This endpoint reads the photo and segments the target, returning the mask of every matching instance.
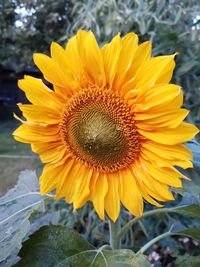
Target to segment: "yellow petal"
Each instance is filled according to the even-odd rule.
[[[44,168],[41,176],[39,180],[40,184],[40,193],[42,194],[46,194],[52,191],[57,185],[57,184],[62,177],[63,170],[63,166],[56,167],[55,168],[53,164],[46,164]]]
[[[108,84],[109,88],[112,88],[113,81],[116,73],[117,67],[117,65],[121,49],[121,43],[120,36],[118,35],[116,35],[109,44],[104,45],[102,48],[102,55],[104,63],[104,66],[107,84]]]
[[[54,198],[59,199],[63,197],[66,197],[68,189],[67,185],[68,183],[68,179],[70,179],[69,176],[69,172],[73,170],[72,169],[74,165],[74,160],[70,158],[68,158],[65,163],[62,167],[64,170],[64,171],[61,178],[59,180],[57,184],[56,191],[56,197]]]
[[[73,205],[74,209],[77,209],[83,206],[88,199],[90,192],[90,183],[93,172],[93,169],[85,168],[87,167],[83,166],[83,169],[81,174],[79,174],[80,176],[78,181],[77,182],[76,192],[75,193]]]
[[[131,172],[130,170],[125,170],[121,172],[122,174],[123,192],[121,196],[121,201],[125,208],[127,208],[133,215],[137,216],[141,216],[143,212],[143,201],[142,196],[138,189],[138,187],[136,183],[135,178]]]
[[[151,111],[149,112],[156,111],[163,112],[172,109],[173,111],[175,107],[178,108],[182,105],[183,101],[182,91],[180,87],[180,86],[172,84],[164,84],[162,85],[157,85],[150,88],[145,92],[144,91],[144,95],[141,94],[141,99],[138,100],[138,103],[135,108],[135,112],[140,112],[144,110],[146,110]]]
[[[53,142],[59,140],[58,131],[57,127],[47,126],[44,127],[40,126],[29,126],[25,124],[23,124],[14,131],[13,134],[14,138],[18,141],[20,141],[26,143],[32,143],[45,142],[43,143]]]
[[[142,179],[142,175],[140,173],[141,169],[143,173],[143,171],[140,166],[139,163],[140,165],[139,161],[137,162],[135,162],[135,164],[131,166],[131,169],[135,177],[137,186],[140,193],[143,198],[147,201],[153,205],[158,206],[156,207],[161,207],[162,205],[158,203],[158,202],[153,199],[152,198],[149,194],[143,180]]]
[[[142,157],[147,160],[151,159],[151,160],[156,162],[160,164],[158,165],[165,167],[169,167],[176,166],[181,167],[185,169],[187,168],[191,168],[193,166],[192,162],[188,161],[175,160],[174,158],[173,160],[167,159],[162,157],[162,151],[160,154],[156,154],[151,151],[150,151],[147,149],[143,149],[141,153]]]
[[[132,59],[132,62],[130,67],[126,75],[126,81],[123,86],[122,89],[123,94],[124,94],[134,88],[135,88],[135,77],[136,73],[149,59],[151,55],[152,47],[152,46],[151,42],[147,41],[147,42],[142,43],[137,49]]]
[[[70,62],[67,54],[66,53],[65,49],[58,44],[54,42],[52,42],[51,47],[51,54],[52,60],[54,60],[59,66],[59,67],[62,71],[62,76],[63,74],[65,78],[66,76],[66,82],[69,83],[68,86],[69,87],[73,89],[73,91],[77,89],[78,85],[79,86],[76,78],[77,72],[77,70],[73,71],[71,67],[72,62]],[[59,90],[62,92],[66,92],[63,90],[64,89],[59,87]]]
[[[178,160],[176,159],[183,160],[192,160],[192,154],[190,150],[186,147],[181,144],[171,146],[167,145],[159,144],[155,142],[150,141],[142,143],[142,146],[155,153],[167,159],[172,160]]]
[[[86,72],[84,69],[83,63],[79,53],[78,45],[77,36],[74,36],[70,38],[66,46],[65,52],[67,60],[69,63],[69,68],[74,75],[75,75],[75,79],[80,85],[81,88],[85,88],[88,86],[89,82],[86,78]]]
[[[153,111],[155,110],[149,111],[148,109],[148,112],[144,111],[140,112],[135,112],[135,120],[138,121],[142,121],[158,118],[173,113],[178,110],[176,107],[175,109],[168,111],[159,110]]]
[[[94,189],[94,194],[92,198],[92,201],[95,209],[97,213],[102,220],[104,220],[105,216],[104,214],[104,210],[105,204],[104,206],[105,201],[105,197],[107,193],[108,189],[108,183],[107,178],[105,174],[99,174],[99,175],[96,181]]]
[[[113,85],[113,89],[116,91],[120,92],[121,90],[122,85],[126,82],[126,77],[128,69],[131,67],[131,62],[132,64],[133,57],[137,49],[138,45],[138,37],[137,35],[133,33],[130,33],[126,35],[125,36],[122,40],[121,51],[120,50],[119,60],[118,60],[116,73]],[[129,51],[128,53],[126,52]]]
[[[166,56],[170,59],[169,62],[162,71],[159,76],[159,77],[156,82],[157,84],[162,83],[169,83],[172,77],[174,68],[175,68],[175,61],[174,59],[177,54],[176,52],[175,54],[168,56]]]
[[[176,166],[180,167],[184,169],[191,168],[193,168],[193,163],[190,161],[175,161],[174,164],[174,166]]]
[[[18,104],[19,109],[21,110],[24,117],[28,120],[32,122],[36,122],[50,124],[58,124],[60,120],[60,116],[57,110],[55,111],[50,107],[48,108],[44,106],[38,105],[22,104]]]
[[[141,129],[145,130],[144,126],[148,127],[149,126],[154,128],[152,129],[159,127],[163,127],[176,128],[185,118],[188,115],[189,111],[185,109],[179,109],[164,115],[158,117],[145,120],[142,121],[137,123],[137,127]],[[137,120],[137,115],[135,117]]]
[[[56,85],[63,89],[62,90],[60,93],[64,95],[69,96],[71,95],[73,91],[72,86],[73,86],[72,82],[69,77],[65,74],[64,70],[60,67],[58,62],[44,54],[36,53],[33,57],[35,65],[38,67],[43,74],[45,79],[51,83]]]
[[[90,189],[90,200],[92,200],[95,193],[95,188],[96,182],[99,176],[99,172],[94,170],[93,171],[93,175],[91,176]]]
[[[152,177],[147,171],[143,169],[141,163],[140,165],[140,161],[138,161],[133,167],[135,175],[138,176],[139,176],[143,183],[144,189],[149,195],[156,199],[160,201],[167,201],[175,199],[169,190],[168,185],[160,182]],[[142,187],[143,186],[140,186],[140,190]],[[150,200],[145,199],[148,201]]]
[[[32,103],[36,105],[44,106],[49,108],[50,106],[54,111],[54,112],[59,114],[63,107],[64,102],[62,98],[58,97],[58,95],[47,87],[42,81],[43,80],[39,79],[29,76],[24,76],[24,79],[22,79],[18,81],[18,85],[25,93],[28,100]]]
[[[107,174],[108,187],[108,191],[105,198],[105,209],[108,215],[112,220],[114,222],[116,221],[119,215],[120,210],[120,206],[119,189],[119,183],[118,178],[115,174],[109,173],[111,174]]]
[[[151,164],[143,159],[141,162],[142,168],[145,171],[155,179],[162,183],[175,187],[182,187],[182,183],[179,178],[183,177],[185,175],[179,175],[169,168],[156,166],[156,164]]]
[[[162,191],[158,192],[154,190],[153,189],[146,186],[145,188],[148,195],[157,200],[160,201],[164,202],[169,201],[173,201],[174,199],[173,195],[172,194],[171,192],[170,194],[168,187],[167,189],[167,185],[164,192],[164,188],[162,188]],[[169,192],[167,193],[171,196],[167,198],[166,197],[166,192]],[[147,199],[146,199],[148,202],[156,206],[158,206],[154,204]],[[162,208],[162,205],[161,206]]]
[[[173,71],[174,67],[174,63],[172,63],[172,56],[161,56],[157,57],[154,57],[144,64],[142,66],[138,71],[135,76],[135,80],[134,85],[137,89],[138,88],[145,85],[147,87],[157,83],[157,81],[161,80],[163,80],[159,78],[162,77],[165,72],[169,70]]]
[[[31,146],[33,152],[38,153],[42,162],[45,163],[57,161],[62,159],[65,153],[66,149],[62,142],[56,141],[58,142],[42,143],[36,143]]]
[[[133,59],[132,57],[132,62],[130,68],[127,73],[127,79],[130,80],[134,77],[138,69],[145,63],[149,60],[151,55],[152,49],[152,43],[149,41],[145,41],[147,42],[144,42],[140,45],[138,47],[135,53]]]
[[[163,207],[163,205],[162,205],[156,201],[151,197],[152,195],[150,194],[150,190],[147,189],[149,188],[143,187],[145,186],[141,187],[139,185],[140,191],[144,199],[151,204],[155,206],[161,208],[159,207]],[[158,197],[157,200],[159,200]]]
[[[65,73],[68,73],[68,75],[72,75],[72,73],[73,72],[69,71],[70,67],[70,63],[67,58],[65,49],[57,43],[56,42],[52,42],[50,50],[51,50],[51,55],[52,59],[54,59],[59,65],[59,66],[65,70]]]
[[[138,130],[138,132],[147,138],[154,141],[158,143],[172,145],[183,143],[193,138],[199,131],[194,125],[187,123],[183,122],[183,123],[178,126],[178,127],[173,129],[167,128],[159,128],[153,132],[144,131],[142,130]]]
[[[79,185],[79,183],[76,183],[80,181],[79,179],[80,175],[82,178],[82,171],[81,173],[83,166],[79,162],[75,161],[73,166],[70,170],[65,178],[64,186],[62,186],[66,189],[65,192],[66,201],[69,203],[72,203],[74,200],[75,195],[77,188]]]
[[[99,86],[100,88],[104,86],[106,83],[106,79],[104,69],[103,59],[102,56],[101,51],[97,43],[94,34],[90,31],[88,32],[81,30],[77,32],[77,43],[79,52],[85,71],[90,79],[91,79],[92,84],[95,85]]]

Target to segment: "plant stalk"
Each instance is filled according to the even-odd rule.
[[[142,219],[149,216],[157,214],[166,213],[171,213],[176,212],[177,214],[177,208],[160,208],[162,209],[157,209],[146,212],[140,217],[136,217],[130,221],[123,227],[121,229],[118,233],[118,237],[120,238],[125,234],[126,234],[129,229],[136,223]]]
[[[158,242],[160,240],[166,237],[171,236],[176,234],[171,232],[167,232],[165,233],[164,233],[154,238],[144,245],[137,253],[137,254],[141,253],[142,254],[149,248],[154,244]]]
[[[110,240],[110,245],[113,250],[121,248],[120,247],[120,238],[118,234],[119,226],[119,218],[115,223],[110,219],[108,219],[109,226]]]

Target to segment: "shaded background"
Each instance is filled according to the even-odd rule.
[[[177,65],[172,82],[180,84],[184,90],[185,100],[184,106],[192,111],[186,119],[200,127],[200,65],[199,61],[200,53],[200,0],[119,0],[99,0],[95,1],[87,0],[17,0],[0,0],[0,195],[4,194],[8,189],[14,185],[20,172],[25,169],[36,169],[39,175],[42,166],[37,156],[32,153],[28,145],[15,142],[12,137],[13,130],[19,125],[13,118],[13,111],[19,114],[15,103],[26,101],[24,94],[17,88],[17,80],[22,78],[24,74],[29,74],[35,77],[41,77],[32,60],[33,52],[49,53],[50,42],[55,41],[64,46],[69,38],[79,29],[91,29],[95,34],[100,44],[110,41],[113,36],[119,32],[123,35],[131,31],[135,32],[139,35],[140,41],[151,40],[153,44],[153,56],[178,52],[176,59]],[[191,241],[179,241],[178,250],[183,252],[196,249],[196,245]],[[153,228],[163,229],[165,221],[151,221]],[[199,172],[193,171],[192,177],[200,186]],[[136,239],[141,239],[141,229],[137,230]],[[80,221],[77,227],[80,233],[84,228]],[[170,241],[170,247],[176,248],[177,244]],[[170,266],[168,256],[166,262],[163,266]],[[151,255],[153,261],[159,254]],[[154,236],[156,229],[149,229]],[[172,257],[165,249],[163,253]],[[196,187],[198,195],[200,188]],[[148,221],[146,226],[150,225]]]

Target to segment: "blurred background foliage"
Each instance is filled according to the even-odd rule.
[[[179,53],[176,59],[177,65],[173,81],[181,85],[185,92],[185,106],[191,110],[188,119],[200,126],[200,85],[199,81],[200,75],[200,66],[199,62],[200,48],[200,4],[199,0],[126,0],[99,0],[95,1],[89,0],[61,0],[57,1],[51,0],[0,0],[0,61],[2,66],[12,68],[17,72],[22,71],[26,71],[34,69],[32,58],[33,52],[37,52],[48,53],[50,44],[53,40],[64,46],[68,39],[80,28],[87,29],[91,29],[95,34],[100,44],[111,40],[114,35],[120,32],[122,36],[128,32],[133,31],[139,35],[140,41],[149,40],[153,41],[153,55],[167,54],[177,52]]]

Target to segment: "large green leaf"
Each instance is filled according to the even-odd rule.
[[[192,217],[193,218],[200,219],[200,206],[198,205],[192,204],[194,205],[191,205],[179,207],[175,209],[172,209],[175,211],[180,214]]]
[[[72,257],[68,258],[60,263],[59,266],[62,267],[68,266],[68,265],[72,267],[84,267],[88,266],[93,267],[149,267],[149,263],[146,258],[143,254],[137,254],[139,255],[134,254],[131,250],[126,249],[111,251],[113,250],[102,250],[101,248],[98,250],[94,250],[90,252],[75,255]]]
[[[200,206],[198,205],[187,205],[189,206],[184,206],[174,209],[173,210],[178,213],[184,215],[189,216],[196,219],[200,219]],[[182,235],[190,237],[197,240],[200,240],[200,229],[196,228],[187,228],[189,229],[184,228],[180,230],[174,230],[177,228],[175,224],[173,228],[172,226],[172,233],[175,235]]]
[[[192,141],[188,141],[186,144],[187,147],[192,151],[193,157],[193,162],[195,166],[200,167],[200,144],[195,140],[190,140]]]
[[[181,256],[177,257],[176,261],[175,262],[176,266],[181,267],[199,267],[200,265],[200,256],[190,256],[186,255],[188,256]]]
[[[182,64],[177,71],[177,74],[181,76],[186,74],[188,72],[192,70],[190,69],[193,69],[197,64],[198,66],[198,62],[194,60],[193,61],[187,62]]]
[[[7,194],[0,198],[0,265],[7,266],[5,262],[1,263],[11,255],[18,252],[21,247],[21,243],[23,239],[29,231],[30,227],[29,217],[33,211],[44,211],[44,198],[39,193],[39,186],[37,178],[35,172],[31,171],[25,171],[20,174],[19,180],[17,184],[13,189],[9,190]]]
[[[150,266],[144,255],[140,254],[136,256],[131,250],[106,250],[102,248],[96,249],[79,234],[73,230],[64,226],[52,226],[43,227],[37,232],[32,235],[24,244],[19,255],[21,259],[15,267],[33,267],[46,266],[51,267],[55,266],[72,267],[133,267],[145,267]]]
[[[186,143],[186,145],[192,152],[193,156],[193,160],[194,168],[192,169],[185,170],[186,175],[192,179],[192,181],[191,182],[187,182],[187,181],[183,183],[185,190],[198,200],[199,199],[200,199],[200,159],[200,145],[197,141],[193,140],[190,141]]]
[[[194,239],[199,240],[200,240],[200,229],[196,228],[189,228],[184,230],[179,232],[175,232],[174,235],[180,235],[187,236]]]

